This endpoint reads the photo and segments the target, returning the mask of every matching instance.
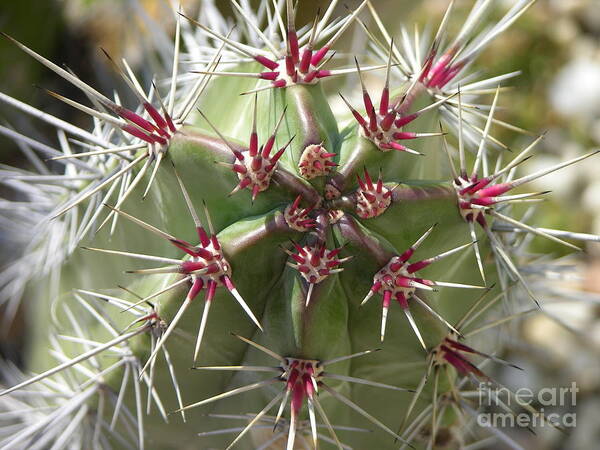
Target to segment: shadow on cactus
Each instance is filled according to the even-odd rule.
[[[127,62],[108,59],[137,101],[135,108],[123,105],[118,94],[111,99],[9,36],[18,47],[83,91],[90,106],[48,92],[93,118],[90,132],[2,94],[2,101],[56,128],[58,149],[4,126],[0,130],[18,143],[31,161],[31,169],[6,168],[1,181],[21,194],[36,212],[35,220],[20,214],[22,202],[5,201],[11,220],[6,232],[36,234],[3,275],[2,302],[14,311],[29,285],[49,285],[37,294],[35,322],[50,338],[38,336],[29,363],[40,374],[28,376],[5,361],[2,371],[7,388],[0,393],[0,448],[288,448],[436,448],[484,444],[496,438],[520,448],[505,431],[472,427],[479,407],[466,388],[484,382],[501,387],[484,367],[489,361],[516,367],[496,356],[502,350],[491,331],[511,332],[505,325],[528,314],[543,314],[543,302],[530,284],[522,249],[511,244],[515,234],[540,236],[579,251],[569,240],[597,241],[596,236],[537,228],[516,217],[547,192],[520,192],[519,186],[592,156],[593,152],[531,174],[517,176],[541,137],[519,152],[512,152],[492,135],[494,125],[520,130],[495,118],[502,83],[514,73],[479,80],[468,68],[479,53],[534,3],[519,1],[497,23],[478,31],[492,2],[476,2],[456,36],[447,32],[451,3],[432,41],[424,34],[412,38],[403,28],[395,40],[369,0],[344,16],[336,17],[338,2],[334,0],[308,24],[296,29],[296,10],[303,2],[266,2],[256,10],[231,0],[239,25],[233,29],[209,1],[194,18],[172,9],[177,24],[170,68],[147,82],[137,78]],[[363,32],[370,44],[352,67],[336,67],[346,57],[335,48],[342,35]],[[338,109],[320,84],[357,76],[360,88],[339,87],[347,108]],[[366,86],[373,81],[382,86],[377,105]],[[519,404],[530,414],[561,428],[535,409]],[[490,107],[479,98],[494,94]],[[516,293],[523,289],[536,305]]]

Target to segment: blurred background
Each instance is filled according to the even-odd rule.
[[[538,134],[547,130],[547,136],[529,166],[530,171],[580,155],[600,145],[600,0],[538,0],[534,6],[482,54],[474,68],[489,76],[520,70],[522,74],[508,83],[513,89],[501,95],[499,119]],[[527,385],[538,389],[545,386],[568,386],[574,380],[580,389],[577,399],[577,427],[565,436],[547,427],[534,436],[525,431],[513,430],[527,449],[551,449],[588,450],[600,448],[600,244],[590,244],[583,255],[567,260],[578,272],[568,281],[571,292],[586,291],[585,295],[551,306],[552,316],[539,314],[521,323],[515,342],[509,342],[510,354],[506,357],[526,369]],[[136,71],[152,72],[156,34],[150,32],[153,26],[171,33],[174,26],[166,0],[0,0],[0,28],[58,64],[66,64],[82,78],[102,92],[110,93],[116,85],[121,92],[127,92],[115,77],[100,49],[104,48],[115,58],[125,56]],[[550,200],[539,205],[534,225],[600,234],[600,158],[591,158],[583,164],[545,178],[535,186],[540,190],[552,190]],[[90,121],[76,111],[46,95],[37,85],[86,103],[80,92],[3,39],[0,43],[0,91],[85,128]],[[411,28],[413,22],[435,29],[448,4],[448,0],[375,0],[376,6],[390,29],[398,31],[401,22]],[[39,122],[32,124],[12,108],[0,103],[0,122],[41,141],[54,142],[55,136]],[[0,345],[2,355],[18,361],[24,322],[18,319],[12,330],[12,338],[4,339]],[[23,155],[10,139],[0,136],[0,163],[11,165],[25,165]],[[532,138],[499,127],[495,136],[511,148],[522,149]],[[302,26],[313,17],[323,0],[301,0],[297,23]],[[473,0],[457,0],[451,26],[458,26],[473,4]],[[533,241],[534,250],[561,256],[567,253],[542,238]],[[0,264],[4,264],[16,247],[0,234]],[[363,37],[360,31],[348,34],[344,45],[349,48]],[[193,11],[200,0],[186,0],[181,2],[185,11]],[[497,17],[514,2],[498,1]],[[218,0],[224,14],[231,14],[228,0]],[[511,385],[510,373],[500,373],[501,379]],[[11,195],[0,183],[2,196]],[[346,1],[351,9],[359,1]]]

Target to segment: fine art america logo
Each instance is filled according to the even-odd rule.
[[[579,389],[574,381],[570,387],[544,387],[536,393],[527,388],[521,388],[513,393],[506,388],[496,386],[489,382],[479,383],[478,391],[479,395],[479,405],[487,410],[478,414],[477,419],[478,425],[485,427],[522,427],[527,428],[551,425],[567,428],[576,426],[576,412],[564,412],[564,410],[574,410]],[[516,412],[520,407],[528,412]],[[497,407],[500,411],[489,411]],[[563,410],[560,414],[557,410]]]

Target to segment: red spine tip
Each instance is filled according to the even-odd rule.
[[[261,55],[256,55],[254,58],[257,62],[271,70],[274,70],[278,68],[278,63],[272,60]]]

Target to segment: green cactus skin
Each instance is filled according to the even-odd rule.
[[[32,368],[42,371],[54,366],[43,343],[49,327],[47,315],[52,313],[51,345],[62,366],[0,392],[5,399],[18,394],[23,387],[62,382],[67,373],[80,383],[82,401],[61,406],[83,447],[194,448],[266,448],[333,448],[348,445],[354,448],[458,448],[465,413],[460,381],[490,380],[472,356],[504,362],[483,352],[494,348],[494,339],[462,340],[489,321],[490,329],[530,311],[522,309],[494,322],[512,287],[509,278],[526,285],[526,281],[513,271],[500,234],[491,230],[502,194],[530,179],[504,178],[531,150],[527,148],[497,176],[487,167],[494,140],[489,133],[498,97],[497,91],[486,124],[464,124],[461,94],[455,98],[463,68],[478,54],[460,47],[472,30],[441,52],[447,14],[423,62],[403,84],[390,74],[392,69],[411,70],[384,33],[381,53],[389,56],[380,104],[374,106],[363,84],[364,110],[344,98],[351,114],[335,115],[319,80],[340,74],[317,66],[365,6],[378,23],[373,5],[366,1],[315,47],[312,39],[298,47],[291,1],[287,5],[287,29],[280,60],[265,63],[262,48],[258,54],[194,20],[190,21],[246,57],[228,71],[250,75],[220,78],[211,62],[204,71],[205,88],[188,108],[183,95],[177,96],[177,58],[169,100],[150,100],[137,93],[147,113],[123,109],[17,42],[18,46],[82,89],[107,112],[84,110],[125,134],[111,145],[140,144],[135,148],[115,152],[128,158],[125,162],[114,156],[103,161],[104,178],[77,186],[86,196],[66,198],[54,211],[59,218],[93,201],[107,214],[97,234],[84,236],[61,268],[61,296],[51,304],[41,301],[35,320],[40,326],[30,357]],[[66,446],[69,437],[40,426],[0,442],[6,448],[23,448],[46,440]],[[459,151],[450,154],[438,117],[459,128]],[[480,148],[462,137],[479,126]],[[510,24],[527,9],[528,3],[506,15]],[[314,150],[324,155],[316,164],[307,152]],[[238,95],[265,86],[272,89],[252,95]],[[322,58],[303,69],[304,58]],[[466,163],[475,164],[474,174],[466,174]],[[301,175],[310,165],[317,176]],[[121,194],[105,195],[114,184]],[[238,432],[217,432],[239,426]]]

